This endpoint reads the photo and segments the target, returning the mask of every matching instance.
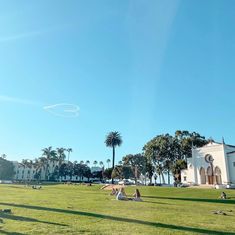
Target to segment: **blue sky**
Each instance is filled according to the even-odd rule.
[[[112,0],[28,1],[0,1],[0,131],[1,135],[0,146],[1,153],[6,153],[9,160],[33,159],[41,156],[41,149],[47,146],[73,148],[71,160],[106,161],[112,154],[111,149],[105,147],[104,140],[108,131],[119,131],[123,137],[123,145],[117,149],[117,161],[127,154],[140,152],[145,143],[156,135],[167,132],[171,134],[178,129],[196,131],[207,137],[212,137],[219,142],[223,135],[226,143],[235,144],[235,95],[234,91],[235,59],[235,26],[234,1],[198,0],[193,1],[181,0],[147,0]],[[68,114],[62,111],[62,116],[55,115],[42,107],[63,103],[79,105],[79,116],[74,118],[64,117]]]

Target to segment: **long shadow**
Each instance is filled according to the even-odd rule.
[[[0,234],[14,235],[24,235],[26,234],[15,232],[8,232],[0,229]]]
[[[235,235],[235,232],[228,232],[211,230],[199,228],[197,228],[182,226],[168,224],[153,222],[139,220],[135,219],[125,218],[107,215],[88,212],[70,210],[54,208],[50,208],[44,207],[39,206],[25,205],[10,203],[0,203],[1,205],[5,205],[9,206],[16,207],[31,209],[49,211],[54,212],[71,214],[83,216],[92,217],[103,219],[112,220],[120,222],[132,223],[151,226],[158,228],[164,228],[168,229],[186,231],[198,233],[206,234],[223,235],[221,234],[228,235]]]
[[[10,188],[24,189],[25,189],[27,188],[22,186],[24,185],[14,186],[16,185],[11,185]]]
[[[165,204],[169,205],[173,205],[171,204],[162,202],[148,201],[141,201],[141,203],[147,203],[160,204],[158,205],[162,204],[167,205]]]
[[[39,220],[27,217],[17,216],[13,214],[9,213],[6,213],[0,212],[0,219],[7,219],[19,221],[30,222],[36,222],[49,224],[54,225],[62,226],[66,226],[68,225],[57,223],[51,222]]]
[[[143,196],[141,197],[148,198],[161,199],[174,200],[191,201],[203,202],[216,203],[233,204],[235,204],[235,200],[230,200],[214,199],[198,198],[185,198],[169,197],[153,196]]]

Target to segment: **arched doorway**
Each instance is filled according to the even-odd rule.
[[[206,179],[205,170],[202,166],[200,169],[200,172],[201,184],[206,184]]]
[[[208,166],[207,171],[207,177],[208,181],[207,179],[208,184],[213,184],[214,183],[213,180],[213,176],[212,167],[210,166]]]
[[[217,165],[215,168],[215,178],[216,184],[220,184],[218,185],[222,184],[221,171],[219,167]]]

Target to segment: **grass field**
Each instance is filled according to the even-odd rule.
[[[116,201],[113,196],[109,196],[109,191],[101,190],[99,185],[89,187],[77,185],[51,185],[45,186],[40,190],[35,190],[19,185],[0,185],[0,209],[10,208],[12,212],[11,214],[0,212],[0,234],[16,234],[20,235],[27,234],[100,234],[142,234],[140,235],[156,234],[235,234],[235,190],[225,190],[230,199],[226,200],[217,199],[221,192],[220,190],[204,189],[182,188],[140,187],[139,188],[143,197],[144,202],[122,201]],[[129,195],[133,194],[135,187],[131,186],[125,190]],[[217,215],[212,213],[218,210],[223,210],[228,215]]]

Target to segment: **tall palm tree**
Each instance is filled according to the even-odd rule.
[[[2,154],[1,157],[2,159],[6,159],[7,155],[6,154]]]
[[[107,147],[111,147],[113,150],[113,155],[112,170],[114,169],[115,161],[115,150],[116,146],[120,146],[122,143],[122,138],[119,132],[115,131],[116,132],[111,132],[106,136],[105,143]],[[114,182],[113,177],[112,179],[112,185]]]
[[[90,164],[90,161],[88,159],[85,164],[88,165]]]
[[[95,160],[93,163],[95,166],[95,168],[98,162]]]
[[[68,163],[69,161],[70,153],[73,151],[72,148],[68,148],[67,150],[68,154]]]
[[[101,162],[100,160],[99,164],[102,169],[104,165],[102,160]]]
[[[81,159],[80,164],[83,165],[84,163],[83,159],[82,161]]]
[[[108,169],[109,167],[109,165],[111,161],[110,159],[107,159],[106,163],[108,164]]]
[[[48,172],[49,163],[50,161],[55,159],[57,155],[56,151],[52,149],[51,145],[50,147],[42,149],[43,153],[42,156],[45,156],[46,160],[47,160],[46,165],[46,176],[47,180],[49,179]]]
[[[57,151],[57,155],[59,163],[59,169],[62,163],[65,159],[66,157],[65,153],[66,149],[64,148],[57,148],[56,151]]]
[[[33,165],[35,169],[34,178],[36,177],[38,181],[39,180],[41,179],[41,170],[44,164],[44,160],[41,160],[46,158],[42,157],[38,159],[35,159]]]

